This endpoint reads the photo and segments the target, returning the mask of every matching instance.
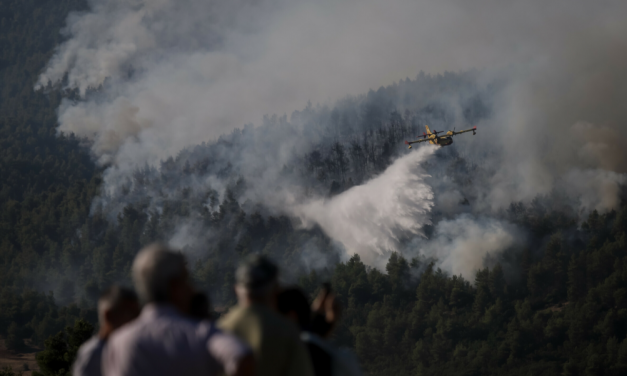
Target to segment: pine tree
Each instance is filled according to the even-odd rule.
[[[92,325],[83,320],[76,320],[73,327],[68,326],[62,331],[52,336],[45,341],[45,349],[36,355],[37,363],[41,372],[33,372],[33,376],[49,376],[70,375],[70,368],[76,357],[77,351],[81,344],[91,337],[94,329]]]
[[[582,299],[585,295],[587,291],[586,288],[586,272],[585,255],[581,254],[582,255],[573,255],[571,258],[568,269],[568,298],[569,302],[574,303]]]

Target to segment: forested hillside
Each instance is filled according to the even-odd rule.
[[[116,181],[113,192],[103,192],[102,171],[89,153],[89,141],[57,132],[57,109],[62,98],[74,98],[75,93],[55,88],[33,91],[37,77],[63,37],[60,32],[69,11],[84,9],[84,0],[0,1],[0,333],[11,350],[19,351],[26,346],[46,347],[39,362],[45,375],[66,371],[80,338],[86,338],[96,322],[94,307],[98,293],[112,283],[130,284],[130,263],[140,247],[155,241],[180,242],[191,263],[194,280],[220,307],[234,303],[233,272],[239,258],[258,251],[279,261],[286,283],[298,283],[313,297],[322,282],[331,281],[344,306],[344,313],[334,341],[354,349],[368,375],[462,374],[467,375],[617,375],[627,373],[627,202],[607,213],[579,212],[559,192],[526,202],[516,202],[491,217],[518,229],[525,241],[489,256],[472,280],[440,270],[441,260],[418,256],[418,246],[408,240],[403,246],[408,254],[392,253],[384,271],[365,265],[357,254],[347,261],[342,247],[317,226],[301,227],[299,220],[250,195],[272,193],[264,178],[270,176],[301,191],[304,196],[334,197],[379,175],[406,151],[401,141],[420,135],[426,122],[440,130],[455,124],[471,125],[489,117],[496,87],[478,85],[475,72],[419,75],[330,105],[309,105],[289,116],[267,116],[259,127],[246,126],[216,140],[192,146],[156,165],[137,169],[131,178]],[[435,188],[452,183],[464,193],[453,202],[459,212],[479,210],[482,190],[491,180],[490,165],[468,159],[453,148],[443,150],[424,166]],[[450,210],[436,204],[424,235],[432,236],[440,222],[452,216]],[[269,168],[259,160],[276,162]]]
[[[627,372],[627,342],[625,338],[627,321],[627,260],[626,255],[627,205],[619,211],[600,216],[593,212],[579,233],[574,234],[566,228],[557,229],[540,252],[527,249],[492,267],[479,270],[473,282],[456,276],[449,276],[429,263],[418,279],[412,271],[426,267],[416,260],[410,261],[394,255],[386,266],[387,276],[376,270],[368,270],[357,256],[335,269],[332,279],[347,308],[342,328],[337,338],[339,342],[354,346],[366,369],[372,374],[388,375],[401,374],[439,375],[444,374],[477,375],[620,375]],[[555,223],[547,216],[521,207],[509,211],[515,221]],[[522,271],[520,279],[514,280],[503,271],[513,267]]]
[[[40,273],[61,273],[62,255],[76,237],[76,229],[88,216],[90,204],[98,185],[97,170],[88,153],[74,136],[57,134],[56,112],[62,94],[58,92],[43,93],[32,91],[38,74],[62,39],[60,31],[70,10],[80,10],[85,6],[84,2],[71,0],[51,1],[26,0],[22,1],[1,1],[0,6],[0,259],[0,335],[6,338],[8,347],[18,349],[23,346],[22,338],[31,338],[34,344],[41,345],[46,338],[71,323],[79,316],[95,318],[94,314],[75,306],[62,307],[49,293],[51,286],[31,284],[33,275]]]

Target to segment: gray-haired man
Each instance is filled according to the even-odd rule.
[[[139,318],[113,334],[103,353],[103,372],[104,376],[214,375],[224,372],[228,375],[252,375],[254,371],[254,362],[250,348],[232,335],[223,333],[210,322],[204,321],[200,323],[185,316],[188,311],[193,293],[183,255],[160,245],[152,245],[141,251],[137,256],[133,265],[133,279],[138,293],[145,305]]]
[[[136,318],[139,313],[139,303],[136,294],[131,290],[117,286],[112,286],[101,295],[98,301],[98,312],[100,328],[98,334],[86,342],[80,347],[75,361],[72,368],[72,374],[75,376],[97,376],[101,375],[101,358],[103,349],[106,342],[110,335],[117,329]]]
[[[276,299],[279,292],[277,267],[263,256],[253,256],[240,265],[236,274],[237,283],[235,288],[238,299],[238,305],[230,310],[228,314],[220,321],[220,325],[223,329],[231,332],[248,343],[254,351],[258,374],[266,376],[314,376],[313,369],[308,352],[299,336],[299,331],[295,325],[276,311]]]

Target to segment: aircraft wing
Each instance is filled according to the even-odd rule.
[[[460,131],[456,132],[452,132],[454,133],[451,135],[455,135],[462,134],[468,132],[473,132],[473,135],[476,131],[476,126],[470,129]]]
[[[429,138],[425,138],[423,139],[412,141],[405,141],[405,144],[410,145],[407,147],[411,149],[411,145],[416,143],[427,142],[432,140],[434,139]]]

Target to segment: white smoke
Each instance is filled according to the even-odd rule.
[[[469,281],[474,281],[475,272],[484,266],[485,259],[489,256],[497,256],[507,249],[522,243],[523,237],[520,231],[514,225],[494,219],[463,214],[452,220],[445,220],[438,222],[433,235],[429,241],[416,241],[414,245],[419,253],[429,258],[434,258],[438,260],[438,266],[445,271],[454,275],[461,275]]]
[[[539,194],[549,194],[572,169],[602,169],[618,173],[627,171],[624,133],[627,115],[621,100],[627,86],[622,69],[627,61],[625,34],[627,27],[621,16],[627,9],[626,2],[593,2],[545,1],[443,0],[414,1],[344,0],[340,1],[234,0],[90,0],[90,11],[70,15],[65,33],[70,38],[62,44],[39,79],[38,87],[64,82],[67,87],[78,89],[85,101],[64,101],[59,112],[60,130],[94,139],[93,153],[117,173],[105,174],[105,185],[113,184],[138,166],[152,165],[192,144],[209,141],[237,127],[260,120],[263,114],[293,112],[309,101],[330,102],[350,93],[361,93],[399,79],[415,76],[420,70],[436,74],[448,70],[483,69],[484,84],[496,79],[506,83],[506,90],[495,100],[493,120],[480,124],[482,138],[465,146],[457,146],[467,155],[478,155],[485,150],[499,151],[481,162],[496,172],[490,186],[486,188],[484,207],[497,211],[513,201],[527,201]],[[589,124],[584,132],[578,124]]]
[[[346,257],[356,253],[368,264],[383,267],[391,251],[400,251],[402,241],[418,236],[424,236],[423,227],[431,223],[430,216],[434,196],[431,187],[425,183],[426,174],[421,166],[436,150],[437,146],[425,146],[398,159],[380,175],[361,186],[356,186],[328,200],[319,199],[293,208],[295,214],[301,218],[306,226],[316,223],[332,238],[342,243],[346,250]]]
[[[620,185],[625,183],[627,107],[622,103],[627,87],[624,71],[627,60],[627,24],[624,20],[627,2],[609,2],[458,0],[318,0],[89,0],[90,11],[70,15],[65,32],[69,39],[60,46],[41,76],[37,88],[60,84],[79,91],[82,101],[64,100],[59,110],[60,130],[93,139],[93,153],[106,168],[104,191],[124,180],[139,166],[153,165],[193,144],[210,141],[235,128],[258,121],[265,114],[290,113],[310,101],[327,104],[347,94],[364,92],[423,71],[430,73],[476,69],[482,70],[477,85],[500,84],[503,88],[493,104],[492,119],[479,124],[479,136],[451,145],[492,173],[472,209],[485,213],[499,212],[513,201],[527,201],[558,189],[577,197],[583,209],[611,210],[618,202]],[[421,226],[428,222],[433,198],[420,170],[409,161],[426,158],[427,148],[396,161],[394,168],[363,186],[352,189],[335,198],[287,208],[298,213],[308,223],[316,222],[332,237],[343,243],[348,252],[358,252],[375,265],[391,250],[396,250],[406,236],[419,235]],[[437,232],[438,243],[453,250],[440,256],[453,272],[468,273],[488,253],[512,243],[507,226],[461,216]],[[282,162],[308,140],[289,138],[262,140],[255,145],[262,152],[247,154],[243,171],[254,171],[264,181],[250,197],[263,198],[274,194]],[[449,215],[455,215],[466,192],[443,180],[436,204]],[[452,227],[464,224],[466,229],[456,233]],[[472,260],[458,265],[455,257]],[[487,225],[472,226],[473,219]],[[282,150],[269,154],[262,150]]]

